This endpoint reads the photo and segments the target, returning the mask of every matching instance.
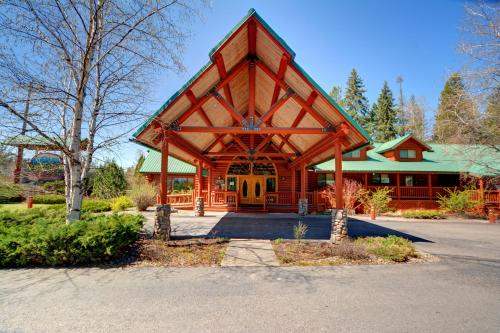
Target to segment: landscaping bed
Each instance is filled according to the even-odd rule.
[[[137,245],[137,258],[131,265],[150,266],[189,267],[196,266],[219,266],[224,256],[228,243],[228,239],[215,238],[211,239],[193,239],[169,241],[165,241],[150,239],[141,239]]]
[[[417,252],[413,244],[409,240],[394,236],[390,236],[385,238],[379,237],[373,237],[359,238],[354,240],[348,239],[338,244],[322,241],[308,241],[276,240],[272,242],[275,253],[281,265],[286,266],[324,266],[332,265],[383,264],[404,262],[427,261],[430,257]]]

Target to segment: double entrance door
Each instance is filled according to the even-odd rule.
[[[239,187],[240,203],[244,205],[263,205],[265,198],[265,177],[261,176],[252,176],[240,176],[239,181]]]

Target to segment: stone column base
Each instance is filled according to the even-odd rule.
[[[154,225],[153,237],[157,239],[164,240],[170,240],[171,225],[170,220],[171,208],[170,204],[160,204],[156,206],[156,213]]]
[[[204,216],[204,202],[203,197],[196,197],[195,202],[195,216],[200,217]]]
[[[331,236],[330,240],[334,243],[337,243],[347,238],[347,211],[343,209],[332,209],[331,222]]]
[[[298,202],[298,214],[302,216],[306,215],[308,212],[308,199],[306,198],[300,198]]]

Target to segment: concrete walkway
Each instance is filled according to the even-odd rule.
[[[228,267],[251,266],[279,266],[278,261],[273,249],[270,241],[268,240],[232,239],[229,244],[224,257],[220,266]]]

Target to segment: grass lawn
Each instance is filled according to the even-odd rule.
[[[0,209],[11,210],[27,209],[27,205],[26,202],[22,202],[20,203],[14,203],[4,204],[0,204]],[[53,206],[52,204],[33,204],[33,207],[40,208],[46,207]]]
[[[137,260],[131,265],[150,266],[190,267],[195,266],[219,266],[224,256],[228,243],[227,239],[193,239],[174,241],[164,241],[148,239],[143,239],[138,242],[138,253]]]

